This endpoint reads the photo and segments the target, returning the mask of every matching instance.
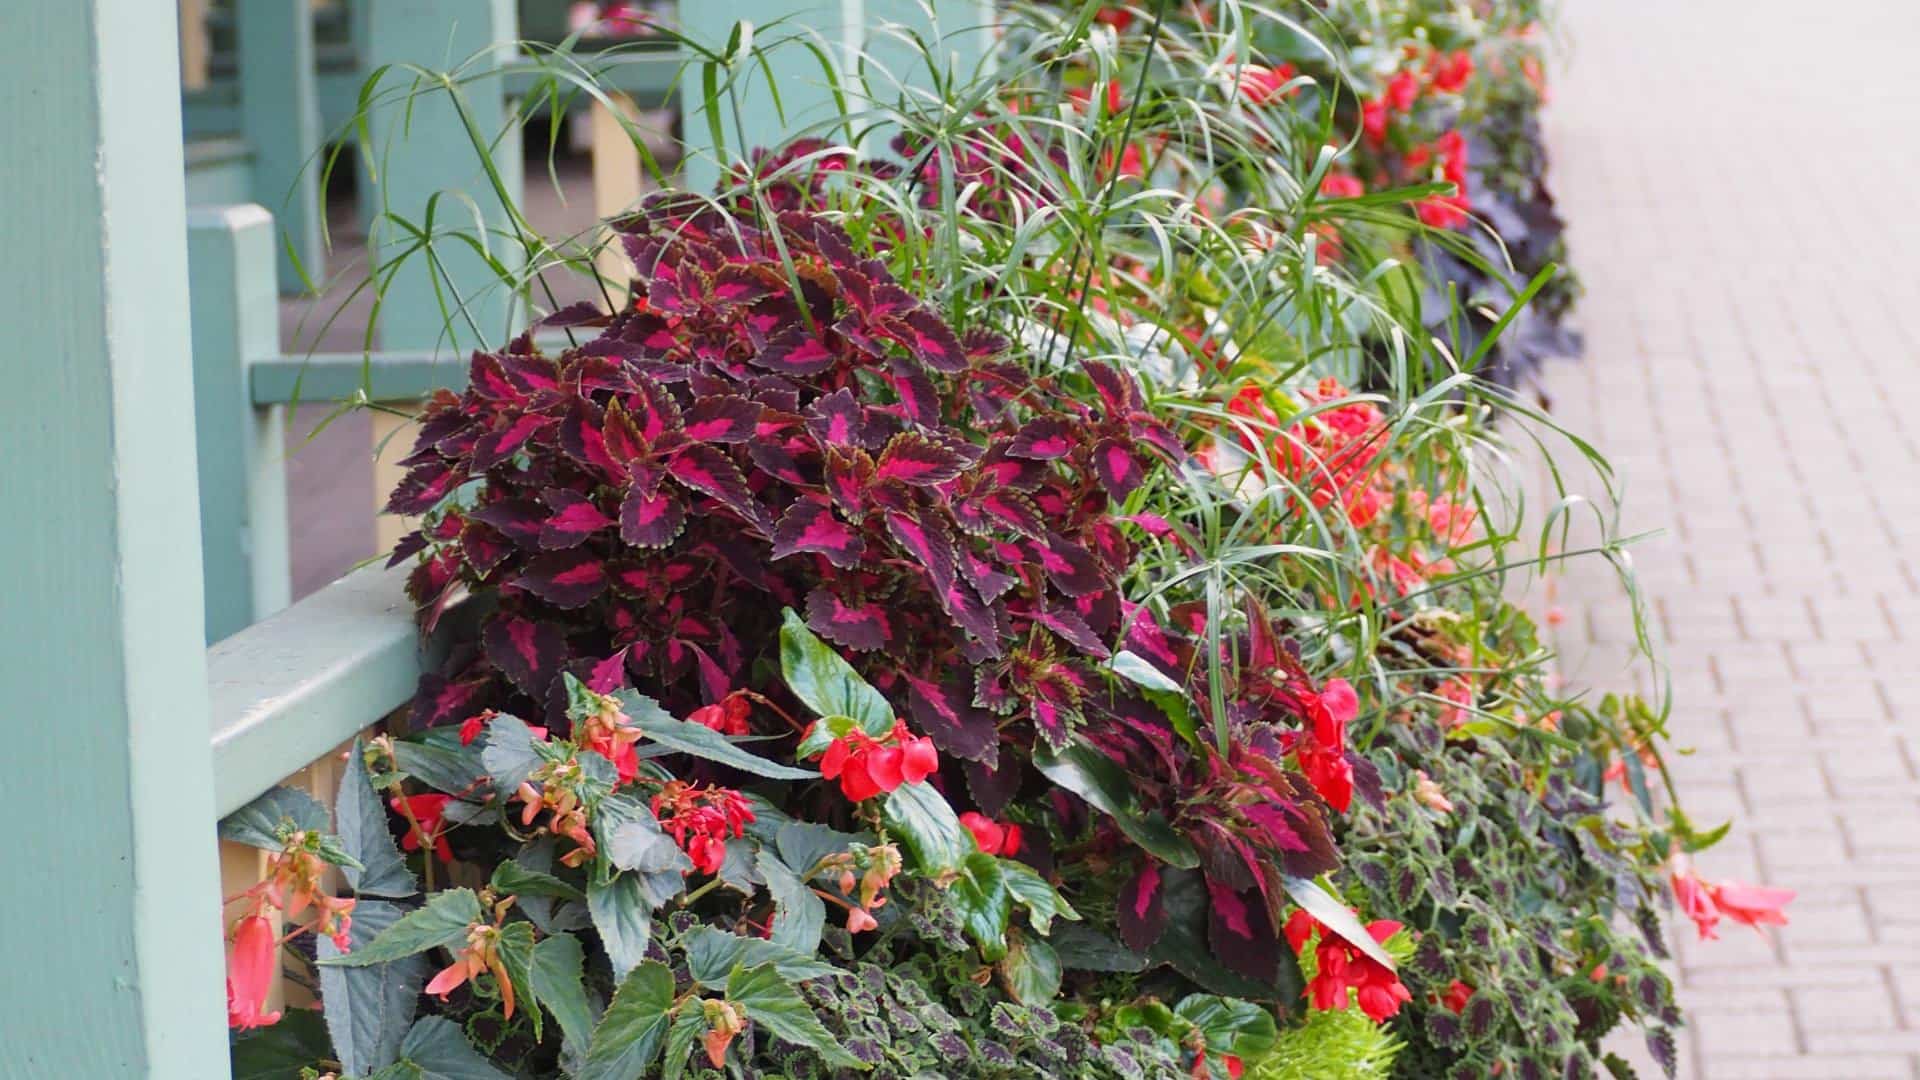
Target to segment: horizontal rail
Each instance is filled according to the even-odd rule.
[[[207,653],[216,814],[226,816],[412,698],[423,665],[432,661],[437,650],[422,641],[415,626],[413,605],[402,590],[408,568],[356,570],[284,610],[217,643]]]
[[[416,400],[445,385],[464,386],[469,369],[463,360],[449,353],[404,352],[400,353],[324,353],[256,359],[249,363],[250,395],[256,405],[287,404],[297,401],[347,401],[367,389],[370,400],[385,401]]]

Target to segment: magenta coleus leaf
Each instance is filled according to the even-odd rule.
[[[727,264],[715,275],[708,290],[708,296],[714,307],[722,312],[752,304],[772,294],[775,286],[757,268],[736,264]]]
[[[409,471],[395,488],[386,506],[386,512],[404,515],[416,515],[424,513],[438,505],[460,480],[454,470],[444,463],[434,463],[417,467]]]
[[[989,521],[1023,536],[1038,538],[1044,534],[1045,526],[1039,512],[1027,498],[1010,489],[987,490],[966,501],[969,507]]]
[[[994,715],[973,705],[963,680],[954,679],[935,683],[906,672],[904,676],[909,688],[909,705],[915,728],[934,740],[937,747],[944,752],[968,760],[995,763],[998,759],[999,734]]]
[[[460,539],[462,552],[468,563],[479,577],[485,577],[514,551],[513,544],[498,530],[482,522],[472,521],[462,531]]]
[[[1093,465],[1102,485],[1116,502],[1123,502],[1145,480],[1145,471],[1129,446],[1117,439],[1108,438],[1095,445],[1093,452]]]
[[[752,359],[759,366],[791,376],[806,376],[819,374],[832,367],[838,358],[834,351],[802,325],[794,325],[774,335]]]
[[[909,313],[902,319],[886,324],[902,341],[917,360],[931,369],[946,374],[954,374],[967,370],[969,359],[958,337],[946,323],[929,310],[921,309]]]
[[[644,548],[665,547],[679,536],[685,522],[685,508],[680,500],[667,491],[636,484],[630,488],[621,505],[619,514],[620,536],[625,543]]]
[[[472,511],[468,517],[492,526],[518,546],[528,549],[538,548],[540,535],[548,515],[547,509],[540,503],[530,498],[511,498],[497,501]]]
[[[485,471],[513,456],[526,442],[553,422],[547,417],[532,412],[515,416],[503,417],[501,422],[493,429],[477,439],[471,451],[472,467],[475,471]]]
[[[753,437],[763,409],[758,403],[742,397],[727,395],[714,395],[701,398],[686,414],[683,429],[686,437],[696,442],[728,444],[744,442]]]
[[[458,723],[480,711],[490,689],[485,679],[466,675],[455,680],[429,671],[421,675],[410,707],[409,720],[412,727],[419,729]]]
[[[760,517],[744,477],[735,463],[726,453],[709,446],[695,445],[684,448],[668,464],[666,473],[682,485],[712,497],[750,522],[758,522]]]
[[[874,600],[847,601],[836,595],[825,585],[811,591],[806,598],[806,617],[808,626],[825,639],[848,648],[860,651],[876,651],[884,649],[894,641],[893,619],[883,604]]]
[[[591,601],[605,590],[607,582],[605,565],[599,558],[577,549],[569,549],[542,556],[531,561],[513,583],[560,608],[578,608]]]
[[[1081,651],[1096,658],[1105,659],[1111,655],[1110,650],[1079,613],[1064,607],[1057,607],[1033,614],[1034,621],[1052,631]]]
[[[1148,860],[1122,887],[1116,899],[1117,924],[1123,942],[1136,952],[1146,952],[1158,942],[1166,927],[1167,912],[1161,887],[1161,872],[1157,863]]]
[[[1009,456],[1044,461],[1055,460],[1066,456],[1074,446],[1073,431],[1065,420],[1056,418],[1040,418],[1028,422],[1019,431],[1006,451]]]
[[[538,701],[543,701],[548,686],[558,675],[567,657],[566,640],[560,629],[551,623],[533,621],[519,615],[500,615],[491,620],[481,636],[486,658],[524,693]]]
[[[1091,555],[1083,548],[1057,533],[1049,532],[1044,542],[1028,542],[1025,547],[1041,565],[1054,585],[1067,595],[1076,597],[1094,592],[1101,588],[1103,580],[1098,567]]]
[[[871,437],[866,411],[856,400],[850,390],[844,388],[833,393],[821,396],[808,409],[805,415],[806,428],[821,442],[836,447],[864,446]]]
[[[1125,418],[1139,405],[1138,385],[1132,377],[1101,361],[1085,360],[1081,363],[1101,400],[1107,419]]]
[[[959,476],[967,464],[966,459],[958,452],[939,445],[923,435],[915,433],[903,433],[893,437],[887,444],[876,465],[874,479],[876,483],[899,482],[914,486],[929,487],[943,484]]]
[[[605,514],[587,497],[568,489],[549,489],[543,496],[546,503],[555,512],[542,525],[538,543],[542,549],[551,550],[575,547],[614,523],[614,519]]]
[[[1018,579],[996,569],[990,561],[963,545],[959,566],[961,571],[984,602],[990,604],[1018,584]]]
[[[771,557],[776,560],[802,552],[811,552],[823,555],[836,567],[847,569],[858,566],[865,551],[864,541],[853,527],[835,517],[828,506],[810,499],[800,499],[790,506],[775,527]]]
[[[896,358],[890,365],[887,380],[898,401],[900,410],[914,423],[927,428],[939,427],[942,419],[940,404],[934,385],[923,370],[907,362]]]
[[[1218,884],[1209,876],[1207,884],[1210,901],[1209,916],[1209,946],[1215,958],[1228,970],[1264,984],[1271,984],[1278,973],[1280,941],[1268,915],[1266,906],[1254,891],[1236,892]]]
[[[944,592],[944,586],[954,580],[953,546],[950,538],[936,522],[908,512],[888,511],[883,516],[888,531],[935,583],[938,591]]]

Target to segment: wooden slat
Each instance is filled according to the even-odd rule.
[[[215,813],[220,816],[231,813],[409,699],[430,653],[418,640],[411,605],[402,592],[407,567],[388,570],[371,567],[354,572],[207,650]]]

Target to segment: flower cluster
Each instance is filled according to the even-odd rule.
[[[959,815],[960,824],[968,830],[980,850],[989,855],[1011,857],[1019,852],[1022,840],[1022,832],[1019,824],[998,822],[976,811],[969,811]]]
[[[1293,753],[1303,773],[1314,788],[1336,811],[1344,812],[1351,806],[1355,773],[1348,757],[1347,728],[1358,713],[1358,697],[1347,680],[1335,678],[1316,691],[1303,679],[1296,679],[1289,688],[1307,722],[1300,730],[1287,732],[1282,741]]]
[[[745,826],[757,819],[752,806],[738,791],[714,786],[703,786],[676,780],[667,783],[651,800],[651,808],[663,828],[690,858],[697,872],[709,875],[718,873],[725,860],[727,840],[743,835]]]
[[[267,873],[259,883],[225,901],[244,904],[243,912],[228,927],[229,954],[226,988],[229,1027],[245,1029],[274,1024],[281,1013],[265,1011],[264,1005],[278,974],[276,958],[281,945],[304,932],[327,938],[343,953],[351,948],[350,934],[356,899],[331,896],[322,880],[332,863],[322,851],[329,838],[310,830],[291,830],[283,836],[283,849],[268,855]],[[276,920],[266,913],[276,910],[294,926],[284,937],[276,932]]]
[[[598,846],[591,832],[588,811],[590,777],[576,758],[543,763],[515,791],[513,796],[522,802],[520,821],[523,826],[532,826],[543,810],[549,814],[545,829],[555,836],[570,840],[575,847],[561,856],[561,863],[570,866],[581,866],[597,854]]]
[[[827,779],[839,781],[843,793],[850,801],[861,802],[884,793],[890,793],[903,785],[920,783],[939,769],[938,753],[930,738],[912,735],[904,723],[897,720],[889,733],[877,739],[856,726],[831,742],[820,759],[821,775]]]
[[[1317,933],[1319,940],[1314,952],[1315,973],[1305,992],[1317,1010],[1345,1009],[1351,1001],[1356,1001],[1363,1012],[1378,1023],[1396,1015],[1401,1005],[1412,997],[1393,971],[1329,929],[1303,909],[1290,915],[1283,932],[1296,953],[1302,952]],[[1400,923],[1389,920],[1376,920],[1366,925],[1367,934],[1382,945],[1402,928]]]
[[[469,925],[462,946],[455,954],[453,962],[438,972],[424,987],[424,992],[444,1000],[457,988],[484,974],[491,976],[501,998],[503,1019],[509,1019],[513,1016],[516,1005],[514,984],[501,952],[502,925],[515,898],[509,897],[494,905],[494,919],[491,923],[477,921]]]

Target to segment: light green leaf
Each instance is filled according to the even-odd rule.
[[[592,1036],[591,1048],[576,1080],[634,1080],[647,1075],[663,1045],[674,997],[674,978],[666,965],[654,960],[637,965],[621,984]]]
[[[1057,917],[1076,922],[1081,916],[1046,879],[1026,864],[1015,860],[1001,859],[1000,864],[1007,891],[1027,909],[1030,924],[1039,934],[1050,934],[1052,920]]]
[[[497,866],[490,882],[495,891],[502,895],[555,897],[565,899],[581,900],[586,896],[581,890],[551,874],[524,866],[518,860],[508,859]]]
[[[1017,1002],[1031,1006],[1044,1004],[1052,1000],[1059,991],[1062,979],[1061,963],[1051,946],[1044,940],[1016,933],[1009,935],[1005,957],[998,963],[1003,985]]]
[[[685,1074],[689,1064],[695,1042],[708,1030],[706,1020],[700,1011],[688,1010],[675,1018],[667,1037],[662,1080],[677,1080]]]
[[[623,975],[641,963],[645,958],[650,938],[652,907],[636,874],[622,872],[604,884],[590,883],[587,892],[588,910],[594,926],[599,933],[616,975]]]
[[[650,739],[674,750],[770,779],[783,780],[818,780],[818,771],[786,766],[747,752],[723,735],[704,726],[673,718],[651,699],[626,689],[616,695],[630,721]]]
[[[829,1033],[791,984],[771,963],[751,968],[736,967],[728,978],[725,997],[742,1008],[753,1022],[778,1038],[816,1050],[833,1065],[845,1067],[863,1067]]]
[[[494,1066],[469,1044],[459,1026],[441,1017],[422,1017],[408,1033],[401,1047],[402,1059],[417,1068],[422,1080],[510,1080],[510,1076]]]
[[[949,900],[960,914],[966,931],[979,947],[983,958],[990,962],[1000,959],[1006,951],[1006,934],[1010,920],[1011,900],[999,859],[975,851],[964,859],[964,870],[948,887]]]
[[[883,819],[888,828],[902,835],[920,871],[935,876],[959,869],[964,859],[977,849],[970,835],[959,823],[957,816],[941,794],[929,783],[903,785],[887,795],[883,803]]]
[[[1075,744],[1054,755],[1041,746],[1034,748],[1034,764],[1044,775],[1110,816],[1124,833],[1144,850],[1170,865],[1183,870],[1199,866],[1198,852],[1156,812],[1144,814],[1135,807],[1129,782],[1117,765],[1097,750],[1084,744]]]
[[[794,610],[785,609],[780,633],[782,674],[789,688],[812,712],[821,717],[850,717],[869,734],[879,738],[892,730],[895,718],[893,710],[883,695],[864,680],[840,654],[814,634]]]
[[[1292,876],[1283,876],[1283,886],[1289,897],[1327,928],[1390,971],[1394,971],[1396,966],[1392,958],[1372,936],[1345,903],[1314,880]]]
[[[541,766],[544,760],[534,747],[534,738],[528,726],[516,717],[502,714],[495,717],[488,723],[481,758],[495,789],[503,798],[509,796]]]
[[[735,967],[743,965],[751,967],[772,963],[786,979],[796,982],[832,974],[838,969],[807,954],[769,940],[735,934],[703,924],[690,930],[682,940],[690,975],[698,982],[709,987],[718,987],[724,984]]]
[[[1270,1051],[1277,1040],[1277,1027],[1273,1015],[1269,1010],[1249,1001],[1206,994],[1193,994],[1183,999],[1173,1011],[1204,1034],[1208,1051],[1256,1059]]]
[[[323,1012],[336,1057],[349,1074],[369,1073],[398,1061],[401,1044],[415,1016],[417,997],[430,969],[424,956],[405,957],[387,964],[363,968],[351,968],[329,965],[324,962],[342,954],[329,937],[315,937],[317,956],[322,962],[318,972]],[[350,929],[350,943],[355,951],[365,947],[402,918],[406,910],[394,903],[373,899],[360,899],[356,904]]]
[[[427,951],[432,948],[451,946],[464,940],[469,926],[481,919],[481,911],[478,897],[472,890],[463,888],[433,893],[422,907],[408,913],[364,947],[356,947],[352,952],[320,962],[324,966],[329,964],[348,967],[359,967],[388,962]]]
[[[560,1024],[566,1044],[584,1053],[590,1044],[595,1020],[593,1009],[583,986],[584,950],[579,940],[570,933],[558,933],[541,940],[535,948],[531,972],[531,980],[540,1001]]]
[[[218,828],[220,838],[272,851],[281,851],[285,846],[281,835],[283,831],[328,832],[332,824],[327,809],[308,793],[290,787],[276,786],[221,821]]]
[[[1166,675],[1144,658],[1128,650],[1121,650],[1113,656],[1108,665],[1116,675],[1145,689],[1178,695],[1182,695],[1186,692],[1181,685]]]
[[[362,865],[342,867],[347,882],[360,895],[407,898],[418,891],[417,881],[407,866],[388,829],[386,807],[372,787],[364,765],[363,744],[356,740],[348,757],[336,798],[339,837],[345,852]]]
[[[757,854],[756,865],[776,906],[769,939],[809,957],[818,950],[825,922],[825,903],[800,877],[795,870],[771,852],[763,849]]]
[[[524,1010],[530,1018],[536,1042],[543,1037],[544,1019],[533,974],[535,960],[534,927],[530,922],[517,920],[504,925],[497,939],[497,948],[508,977],[513,985],[517,1008]]]

